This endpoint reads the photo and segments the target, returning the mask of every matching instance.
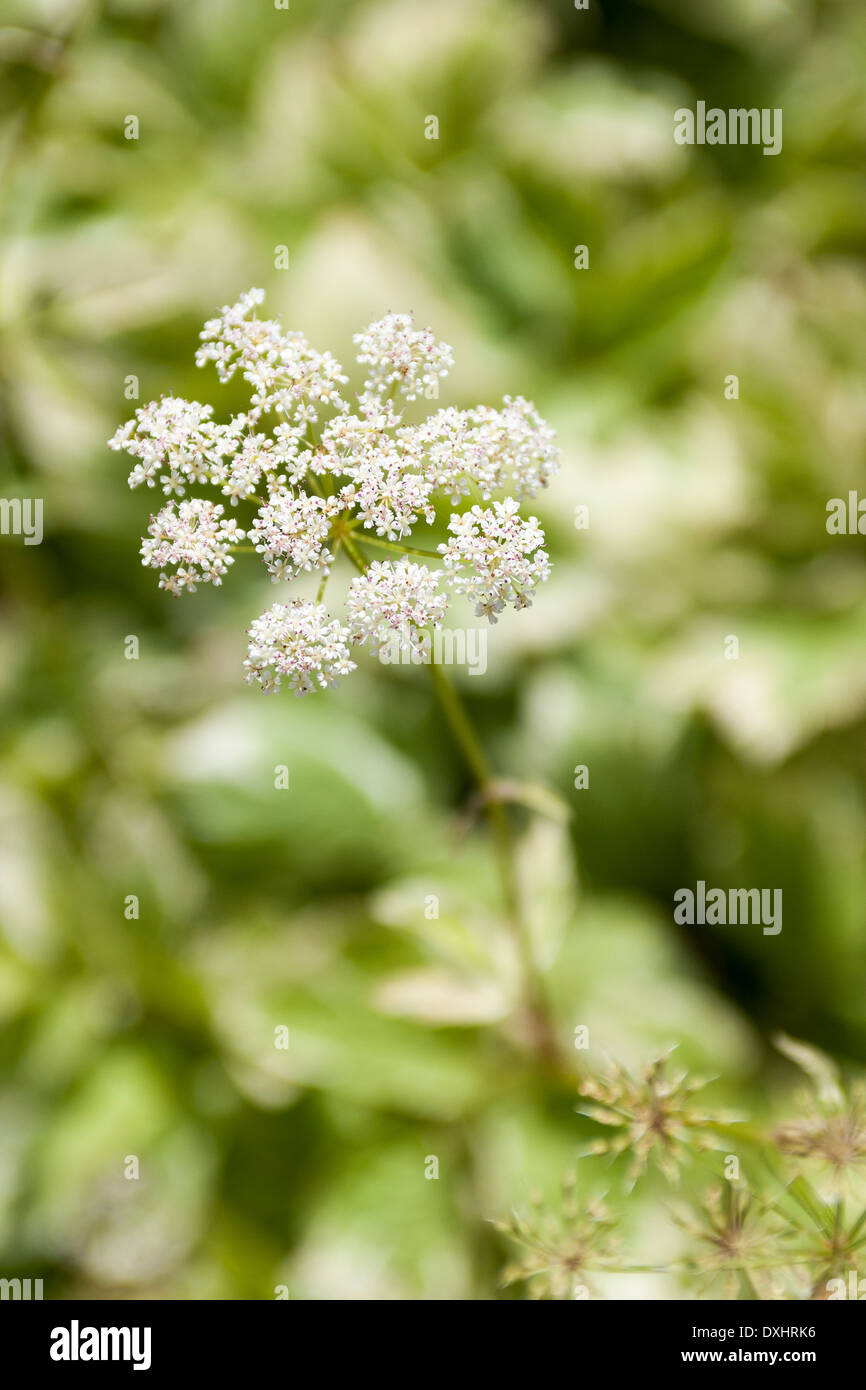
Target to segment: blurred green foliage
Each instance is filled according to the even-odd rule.
[[[672,1041],[738,1105],[765,1114],[793,1079],[765,1042],[779,1025],[854,1064],[866,1062],[864,895],[866,828],[866,573],[861,538],[827,536],[825,503],[860,484],[865,437],[866,10],[854,0],[593,0],[585,13],[564,0],[297,0],[285,11],[264,0],[0,0],[0,494],[45,498],[45,543],[0,537],[3,779],[0,791],[0,1273],[45,1276],[47,1297],[271,1298],[281,1283],[297,1298],[495,1298],[504,1248],[488,1221],[535,1186],[552,1187],[588,1138],[574,1089],[544,1076],[512,1040],[499,955],[500,905],[483,829],[465,826],[469,787],[422,670],[364,666],[334,694],[268,701],[239,683],[246,625],[273,597],[260,569],[238,565],[224,590],[173,601],[137,563],[148,506],[104,441],[132,408],[124,387],[136,375],[143,401],[167,392],[238,406],[191,362],[201,321],[253,283],[268,286],[268,310],[350,362],[352,332],[388,310],[410,309],[456,349],[444,405],[529,395],[561,433],[564,472],[537,506],[557,566],[534,608],[492,629],[489,672],[463,691],[501,772],[554,788],[574,810],[569,826],[524,817],[523,865],[563,1046],[579,1023],[590,1027],[589,1067],[607,1054],[633,1061]],[[672,893],[697,881],[783,888],[784,931],[673,926]],[[694,102],[784,108],[784,152],[675,145],[673,111]],[[629,1220],[658,1259],[658,1191],[651,1182],[631,1199]],[[608,1280],[617,1297],[676,1297],[664,1277]],[[274,792],[274,765],[291,767],[291,792]],[[573,790],[574,765],[590,767],[590,789]],[[272,269],[278,244],[290,247],[289,271]],[[589,246],[589,270],[574,269],[575,244]],[[141,1180],[124,1179],[126,1156],[140,1158]],[[424,918],[427,894],[441,899],[439,921]],[[574,530],[577,505],[589,505],[590,529]],[[727,635],[739,637],[739,661],[723,659]],[[424,1180],[426,1156],[440,1159],[439,1181]],[[127,635],[139,637],[140,660],[124,659]],[[127,115],[139,117],[140,139],[123,138]]]

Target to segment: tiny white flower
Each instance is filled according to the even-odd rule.
[[[299,696],[337,684],[338,678],[356,669],[356,665],[350,658],[347,642],[349,631],[336,619],[331,618],[324,606],[295,599],[288,604],[277,603],[253,622],[249,630],[248,656],[244,663],[247,683],[259,682],[265,694],[278,692],[283,681]]]
[[[250,534],[257,552],[261,554],[274,580],[289,579],[301,571],[329,567],[334,557],[326,547],[332,520],[339,511],[339,505],[335,498],[324,499],[302,493],[297,495],[282,490],[271,493],[269,501],[261,507],[254,520]]]
[[[140,551],[143,565],[161,570],[170,564],[179,567],[173,575],[160,574],[159,586],[178,596],[184,589],[194,592],[198,582],[208,582],[219,585],[233,562],[229,547],[244,538],[244,533],[234,520],[225,520],[223,506],[204,499],[192,499],[178,503],[170,502],[156,515],[151,518],[147,537],[143,539]]]
[[[357,362],[370,368],[365,384],[366,391],[384,394],[394,385],[410,402],[429,388],[433,388],[453,364],[452,348],[443,342],[438,342],[430,329],[414,330],[411,314],[389,314],[353,337],[358,347]]]
[[[449,525],[452,534],[447,543],[439,545],[447,578],[456,592],[476,601],[476,614],[496,623],[496,616],[508,603],[519,609],[529,606],[535,585],[549,577],[551,567],[548,555],[543,549],[544,535],[535,516],[525,520],[519,514],[519,505],[515,499],[508,498],[487,508],[475,505],[465,513],[452,515]]]
[[[354,511],[365,527],[390,540],[406,537],[422,515],[429,524],[435,520],[435,512],[430,500],[434,483],[416,467],[417,460],[407,456],[393,432],[399,421],[389,403],[382,404],[369,396],[361,399],[359,414],[342,416],[331,422],[322,433],[323,465],[329,473],[347,479],[339,494],[343,505]]]
[[[496,491],[509,491],[519,498],[535,496],[539,489],[546,486],[559,467],[559,454],[552,429],[540,417],[532,404],[521,397],[505,397],[502,411],[482,406],[463,411],[450,407],[436,412],[421,424],[405,427],[398,432],[400,442],[409,458],[426,461],[426,471],[436,490],[446,492],[454,503],[470,494],[470,483],[478,487],[485,501]]]
[[[121,427],[108,442],[111,449],[125,451],[138,461],[129,476],[129,485],[134,488],[144,483],[153,487],[160,475],[164,492],[183,496],[188,483],[218,482],[224,468],[223,459],[237,448],[237,438],[231,426],[216,425],[212,419],[213,407],[173,397],[165,397],[136,410],[134,418]]]
[[[447,608],[447,596],[438,592],[439,574],[404,557],[395,564],[388,560],[372,563],[363,576],[356,576],[351,582],[346,602],[347,615],[353,641],[364,643],[369,637],[382,648],[398,634],[401,648],[421,650],[423,630],[429,626],[441,627]]]
[[[255,420],[272,410],[291,419],[307,420],[316,418],[313,402],[319,401],[338,408],[346,408],[337,387],[348,380],[338,361],[329,353],[317,353],[300,332],[284,333],[277,321],[247,317],[264,298],[262,289],[249,290],[234,306],[225,306],[220,316],[206,323],[201,334],[202,344],[196,352],[196,362],[200,367],[213,360],[221,381],[228,382],[238,369],[254,390],[250,415]]]

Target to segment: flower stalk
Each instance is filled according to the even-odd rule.
[[[486,756],[460,697],[439,663],[431,661],[429,668],[434,688],[455,740],[475,781],[491,827],[508,923],[518,954],[526,1009],[534,1046],[548,1064],[559,1065],[560,1050],[546,998],[541,975],[536,962],[529,923],[524,908],[514,843],[507,811],[497,793],[497,784],[491,773]]]

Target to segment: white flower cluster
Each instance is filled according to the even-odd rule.
[[[171,502],[152,518],[141,546],[142,563],[146,566],[162,570],[170,564],[178,567],[173,574],[160,573],[159,587],[178,595],[184,588],[194,593],[199,581],[221,584],[223,576],[234,562],[229,547],[243,540],[245,532],[238,527],[237,521],[224,519],[224,507],[204,499],[192,499],[178,503]]]
[[[109,448],[122,449],[139,461],[129,474],[129,486],[134,488],[142,484],[153,487],[159,474],[165,470],[162,485],[165,494],[184,495],[187,484],[216,483],[224,480],[228,471],[224,459],[238,449],[241,434],[235,423],[218,426],[212,421],[213,407],[172,397],[167,397],[138,409],[134,418],[121,427],[109,442]]]
[[[404,557],[395,564],[388,560],[371,564],[364,575],[355,577],[351,582],[346,602],[347,613],[353,641],[362,643],[371,637],[380,650],[397,634],[401,649],[422,650],[422,634],[428,626],[441,627],[447,608],[447,596],[438,592],[440,574]]]
[[[446,376],[453,363],[452,349],[446,344],[436,341],[430,329],[414,330],[412,316],[404,314],[389,314],[353,337],[358,347],[357,362],[371,367],[365,382],[365,391],[381,394],[395,386],[410,402],[426,391],[438,391],[438,379]]]
[[[333,518],[340,512],[340,503],[335,499],[301,493],[295,495],[285,490],[273,492],[268,502],[263,504],[253,522],[250,534],[257,552],[262,555],[274,582],[292,578],[302,570],[327,569],[334,559],[327,546]]]
[[[447,543],[439,546],[445,568],[455,591],[477,601],[476,614],[496,623],[496,615],[509,603],[518,609],[529,606],[534,585],[550,577],[549,555],[543,550],[544,535],[535,516],[525,520],[519,514],[519,505],[515,499],[508,498],[485,509],[475,504],[467,513],[452,516],[448,529],[453,533]]]
[[[277,692],[284,678],[290,690],[300,695],[335,684],[339,676],[347,675],[356,668],[347,646],[348,630],[338,620],[331,618],[323,605],[294,599],[288,605],[277,603],[253,622],[248,632],[249,642],[247,658],[244,663],[247,683],[259,682],[266,693]]]
[[[485,501],[496,491],[508,491],[519,499],[534,497],[541,488],[546,486],[558,468],[559,458],[554,432],[524,398],[506,396],[502,410],[481,406],[463,412],[452,407],[436,412],[422,424],[400,431],[401,442],[409,455],[427,461],[426,473],[436,491],[447,493],[454,504],[471,494],[474,484]]]
[[[422,514],[430,525],[435,519],[435,510],[430,502],[434,483],[419,470],[419,460],[403,449],[396,434],[400,421],[390,404],[372,396],[361,400],[361,414],[338,417],[323,429],[324,465],[331,474],[348,478],[349,482],[340,490],[339,497],[344,506],[352,511],[366,528],[393,541],[408,535]]]
[[[303,424],[317,419],[315,404],[338,407],[344,406],[338,387],[348,381],[339,363],[329,353],[321,354],[312,349],[300,332],[283,333],[278,321],[247,317],[264,299],[264,290],[251,289],[233,306],[224,307],[220,316],[206,323],[201,335],[203,346],[196,351],[196,363],[200,366],[213,360],[221,382],[228,382],[239,367],[244,378],[254,389],[249,417],[256,420],[268,410]]]
[[[303,335],[255,315],[265,293],[254,288],[205,325],[196,357],[199,366],[212,362],[224,383],[239,372],[251,389],[249,409],[222,425],[214,421],[212,407],[172,397],[149,403],[108,442],[134,459],[129,486],[160,484],[166,496],[184,498],[190,486],[215,488],[235,506],[251,503],[257,508],[245,530],[225,518],[222,504],[200,497],[168,503],[152,520],[141,546],[142,563],[160,570],[160,586],[176,595],[203,582],[220,583],[238,549],[257,552],[274,582],[291,581],[307,571],[317,573],[318,599],[277,603],[251,625],[245,678],[272,692],[283,683],[300,695],[330,685],[356,668],[349,648],[368,642],[373,649],[395,640],[419,650],[428,629],[441,626],[448,606],[447,588],[476,602],[476,612],[494,622],[506,604],[524,608],[551,568],[538,520],[520,516],[519,501],[546,487],[559,465],[554,433],[524,397],[505,397],[502,408],[441,409],[419,423],[404,420],[405,403],[438,394],[438,383],[454,363],[451,348],[404,314],[389,314],[355,336],[358,362],[369,370],[354,410],[340,393],[348,379],[334,356],[314,350]],[[419,552],[442,563],[437,571],[409,557],[406,539],[420,522],[432,527],[443,502],[456,506],[473,496],[488,503],[496,492],[507,494],[484,508],[476,502],[464,513],[449,511],[449,541]],[[359,571],[345,594],[346,627],[320,601],[336,558],[342,551]],[[367,557],[370,545],[397,551],[394,560]]]

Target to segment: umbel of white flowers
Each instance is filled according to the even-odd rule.
[[[468,596],[492,623],[505,606],[527,607],[536,584],[550,576],[550,564],[537,518],[521,516],[520,501],[546,485],[559,466],[554,433],[525,398],[505,396],[502,408],[440,409],[421,423],[403,423],[402,404],[433,393],[453,362],[452,349],[405,314],[389,314],[355,336],[357,359],[368,371],[354,409],[341,392],[349,379],[334,356],[314,350],[303,335],[254,314],[265,293],[254,288],[204,325],[196,364],[213,362],[222,383],[239,372],[250,388],[249,409],[224,423],[215,422],[211,406],[168,396],[144,406],[108,442],[133,457],[130,487],[160,485],[169,500],[152,518],[141,546],[142,563],[160,571],[159,586],[176,596],[206,581],[219,586],[239,548],[257,551],[274,582],[292,581],[303,572],[318,571],[320,582],[316,602],[296,597],[275,604],[250,625],[245,679],[273,692],[284,682],[299,695],[328,686],[355,669],[351,648],[367,642],[378,652],[395,638],[414,649],[428,628],[442,626],[450,593]],[[443,503],[451,509],[448,541],[437,546],[440,569],[413,561],[406,542],[419,522],[432,526]],[[341,545],[361,572],[351,579],[343,604],[345,622],[329,613],[320,600]],[[215,488],[235,507],[242,503],[255,513],[243,529],[215,499],[186,496],[191,487]],[[368,563],[363,548],[370,544],[395,552],[395,558]]]

